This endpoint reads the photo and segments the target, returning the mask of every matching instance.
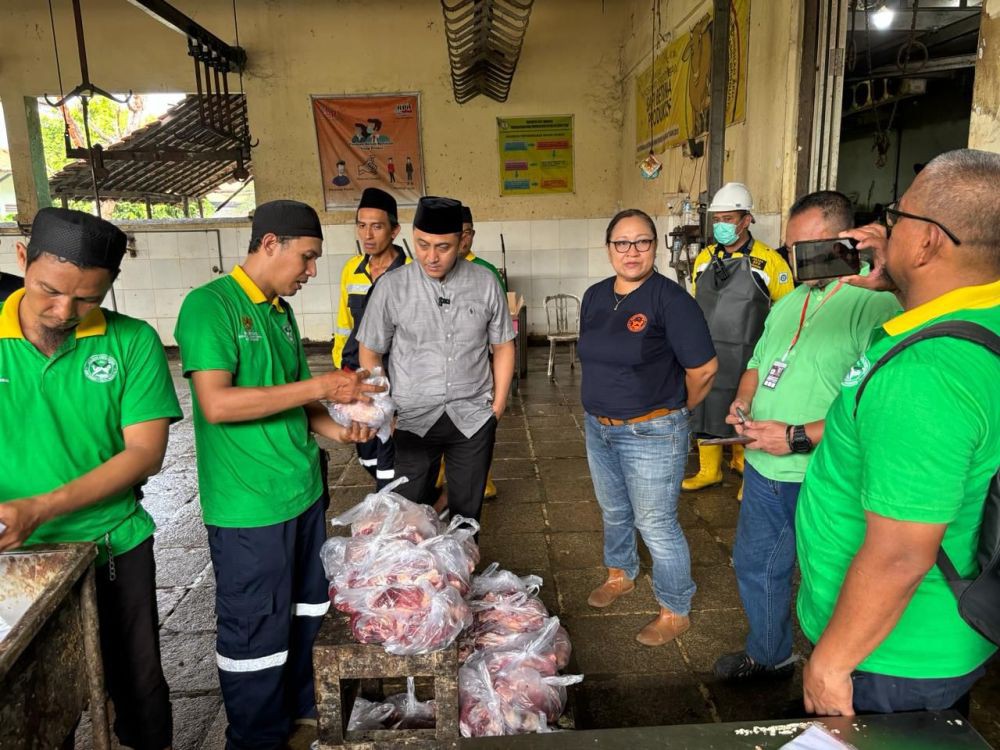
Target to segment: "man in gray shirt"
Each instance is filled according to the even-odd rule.
[[[431,504],[436,498],[435,482],[443,455],[451,512],[478,520],[494,445],[496,425],[504,411],[514,368],[514,334],[506,300],[491,272],[473,263],[458,262],[462,235],[461,203],[452,199],[427,196],[419,200],[413,224],[415,263],[387,272],[373,288],[358,335],[360,365],[366,369],[382,365],[382,356],[391,349],[389,376],[398,411],[396,442],[396,476],[410,479],[398,491],[411,500]],[[488,355],[493,346],[492,365]]]

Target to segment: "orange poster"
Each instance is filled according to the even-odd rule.
[[[413,206],[424,193],[424,174],[421,155],[419,119],[419,97],[415,94],[335,97],[312,97],[326,210],[355,208],[365,187],[378,187],[392,194],[401,206]]]

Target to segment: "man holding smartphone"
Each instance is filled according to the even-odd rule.
[[[720,656],[714,667],[719,679],[738,681],[791,676],[794,671],[791,614],[792,577],[795,565],[795,516],[797,497],[815,444],[823,438],[823,420],[846,372],[867,347],[872,330],[899,312],[899,303],[892,294],[872,292],[846,285],[834,278],[806,280],[774,306],[743,375],[726,421],[741,435],[754,440],[746,446],[743,501],[739,516],[733,558],[740,595],[750,626],[744,650]],[[835,191],[821,191],[801,197],[790,210],[786,231],[787,247],[801,249],[803,242],[834,238],[852,226],[852,205],[847,197]]]

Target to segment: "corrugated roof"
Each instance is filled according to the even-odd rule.
[[[210,192],[223,183],[233,180],[233,172],[237,165],[235,160],[217,161],[127,161],[106,159],[103,164],[110,174],[99,183],[102,198],[128,200],[144,200],[147,196],[152,202],[178,204],[185,198],[198,198]],[[238,149],[242,146],[238,140],[204,126],[201,120],[198,95],[188,95],[155,121],[107,147],[106,151],[124,150],[205,152]],[[49,179],[51,195],[55,198],[85,200],[94,198],[89,165],[85,160],[72,162]],[[231,94],[227,100],[220,96],[220,101],[228,101],[237,133],[245,129],[245,113],[242,94]],[[252,173],[252,164],[248,161],[244,165]]]

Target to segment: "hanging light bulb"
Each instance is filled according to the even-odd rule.
[[[895,13],[888,5],[887,3],[883,3],[879,9],[875,11],[871,18],[873,26],[878,30],[883,31],[889,28],[893,20]]]

